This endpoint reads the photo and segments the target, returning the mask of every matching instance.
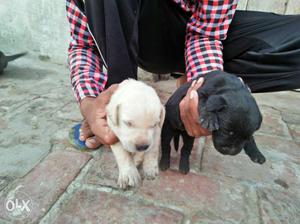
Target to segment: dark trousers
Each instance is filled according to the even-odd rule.
[[[295,15],[289,16],[263,12],[237,11],[235,15],[229,30],[227,39],[223,43],[224,70],[242,77],[249,86],[253,92],[258,92],[279,91],[300,88],[300,15]],[[126,6],[123,1],[119,0],[111,0],[107,1],[103,0],[104,4],[109,4],[113,1],[117,9],[113,10],[114,16],[109,11],[102,14],[103,20],[107,20],[106,15],[119,17],[120,25],[117,27],[120,31],[120,35],[116,34],[115,38],[118,40],[122,34],[124,37],[124,48],[130,57],[134,56],[135,64],[147,71],[158,74],[175,73],[185,73],[185,67],[184,55],[185,41],[186,25],[191,15],[185,12],[176,4],[171,0],[137,0],[139,7],[132,9],[128,7],[124,10],[120,8]],[[122,24],[122,17],[126,16],[127,11],[128,15],[137,14],[138,24],[136,33],[126,36],[128,27],[127,24]],[[128,76],[112,77],[113,82],[119,82]],[[109,52],[109,55],[119,54],[118,50],[117,52]],[[137,43],[133,43],[134,36],[137,36]],[[105,49],[110,49],[110,46],[104,46]],[[116,30],[115,23],[112,29]],[[105,28],[109,29],[110,25]]]

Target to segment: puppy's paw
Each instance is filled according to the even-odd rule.
[[[252,161],[256,163],[262,164],[265,163],[266,159],[262,154],[258,154],[252,157],[251,158]]]
[[[123,189],[125,189],[128,187],[136,187],[140,184],[141,180],[140,174],[135,166],[133,166],[124,170],[120,170],[118,182],[118,186]]]
[[[170,168],[170,159],[168,158],[162,157],[160,161],[159,166],[160,170],[164,171]]]
[[[179,165],[179,169],[180,173],[185,174],[189,173],[190,169],[189,161],[187,160],[181,160]]]
[[[144,177],[149,180],[155,179],[159,172],[158,165],[152,165],[148,164],[150,165],[143,166]]]

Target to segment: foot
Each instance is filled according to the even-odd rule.
[[[164,171],[170,168],[170,159],[168,158],[162,157],[159,164],[160,170]]]
[[[179,169],[180,173],[185,174],[189,173],[190,169],[189,160],[187,159],[188,160],[184,159],[182,159],[180,160]]]
[[[94,136],[90,128],[90,127],[86,121],[84,120],[81,125],[80,131],[80,135],[79,139],[82,141],[85,141],[85,144],[87,148],[92,149],[96,149],[100,147],[102,145],[98,137]]]
[[[136,187],[140,184],[141,180],[140,174],[135,166],[133,166],[122,170],[120,170],[119,175],[118,181],[118,185],[121,189],[125,189],[129,187]]]
[[[249,156],[252,161],[256,163],[262,164],[265,163],[266,159],[263,154],[260,153],[260,152],[256,152],[258,153],[253,154],[250,156]]]
[[[159,171],[158,166],[157,164],[143,164],[143,167],[144,177],[149,180],[155,179],[158,175]]]

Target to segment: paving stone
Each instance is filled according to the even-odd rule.
[[[91,166],[85,178],[84,179],[84,183],[94,185],[105,186],[107,187],[118,188],[117,184],[118,174],[118,169],[116,161],[113,154],[110,149],[101,148],[102,152],[101,157],[97,158],[93,158],[93,161],[91,162]],[[191,172],[200,172],[200,162],[202,154],[202,149],[204,146],[204,141],[200,141],[198,138],[195,142],[194,147],[190,159]],[[171,169],[178,171],[179,162],[180,156],[180,152],[175,151],[172,143],[171,160]],[[179,151],[182,144],[180,140]]]
[[[103,150],[101,157],[97,158],[94,158],[92,162],[91,161],[91,166],[88,172],[83,181],[87,184],[103,186],[115,188],[118,188],[117,182],[118,178],[118,169],[116,161],[113,154],[110,149],[106,149],[103,147],[100,149]]]
[[[290,140],[284,139],[280,139],[275,136],[261,135],[256,135],[256,137],[255,137],[258,147],[262,149],[262,152],[267,151],[274,151],[279,153],[283,153],[295,160],[300,160],[300,149],[298,145],[294,142]]]
[[[290,132],[295,142],[300,143],[300,125],[295,125],[291,124],[289,125],[288,125]],[[300,149],[300,147],[298,143],[298,145]]]
[[[194,209],[198,209],[198,205],[207,200],[213,200],[214,195],[219,189],[219,183],[212,181],[208,177],[198,176],[193,174],[183,175],[175,171],[160,172],[159,177],[153,181],[143,180],[142,188],[133,190],[143,192],[138,194],[144,196],[150,200],[156,201],[156,199],[162,197],[167,200],[165,204],[170,206],[179,204],[184,206],[186,202],[187,204],[186,208],[189,209],[189,206],[194,207]],[[104,186],[118,189],[117,183],[118,173],[117,165],[113,154],[108,150],[103,152],[100,158],[91,162],[91,166],[86,176],[83,180],[84,183],[89,185]],[[180,195],[179,202],[173,202],[173,200]],[[174,188],[177,192],[172,192]],[[176,170],[178,165],[176,162]]]
[[[263,188],[259,188],[258,191],[259,205],[262,223],[267,224],[283,223],[288,224],[293,224],[300,223],[300,200],[299,196],[300,191],[297,193],[292,193],[285,191],[281,191],[274,189]]]
[[[166,208],[158,207],[141,202],[137,202],[121,196],[92,190],[82,190],[75,193],[73,197],[67,202],[55,220],[50,221],[50,223],[61,224],[65,224],[69,223],[76,224],[84,223],[107,224],[115,223],[126,224],[139,224],[144,223],[159,224],[163,223],[165,224],[182,223],[183,218],[183,214]]]
[[[39,143],[41,144],[34,145],[29,143],[25,144],[20,143],[13,146],[13,145],[9,144],[9,147],[0,147],[1,154],[0,159],[0,176],[8,176],[21,177],[28,173],[34,166],[38,164],[40,160],[46,156],[49,152],[50,148],[50,143],[44,142]]]
[[[285,5],[287,2],[287,0],[277,0],[267,1],[253,0],[249,0],[248,3],[247,10],[256,10],[270,12],[274,12],[283,14],[285,11]]]
[[[228,220],[224,220],[224,218],[215,217],[214,215],[209,216],[209,214],[201,212],[196,213],[191,219],[190,223],[193,224],[234,224],[238,222]]]
[[[199,175],[191,173],[184,175],[172,170],[167,170],[169,171],[162,172],[158,178],[152,181],[146,180],[141,188],[138,189],[136,196],[167,206],[177,207],[189,214],[194,212],[201,211],[219,215],[221,217],[226,220],[236,220],[237,222],[241,222],[246,219],[247,211],[246,207],[248,206],[244,201],[243,193],[245,189],[240,185],[229,181],[218,181],[203,175]]]
[[[13,178],[8,176],[0,176],[0,193],[2,189],[3,190],[12,180],[13,182]]]
[[[27,175],[16,183],[0,197],[0,218],[11,220],[15,223],[35,223],[43,216],[79,173],[81,169],[87,162],[90,158],[90,154],[82,153],[62,151],[58,151],[50,154]],[[7,209],[2,207],[10,200],[15,201],[20,200],[29,201],[29,210],[31,211],[17,209],[7,213]]]
[[[286,14],[299,14],[300,12],[300,1],[298,0],[289,0],[287,5]]]
[[[257,93],[253,94],[253,95],[257,101],[260,106],[266,106],[273,107],[279,110],[284,114],[285,113],[294,113],[299,114],[299,109],[300,95],[298,92],[286,91],[281,91],[283,92],[265,93]],[[272,1],[267,1],[270,2],[272,5]],[[260,2],[264,2],[266,1],[262,1]]]
[[[280,111],[274,109],[270,107],[260,107],[263,118],[263,122],[261,127],[258,132],[259,133],[263,133],[275,136],[283,137],[284,138],[291,139],[291,137],[288,128],[286,124],[282,119]]]
[[[207,137],[206,149],[205,147],[202,166],[202,171],[206,174],[213,174],[219,176],[224,176],[243,180],[247,180],[256,183],[267,183],[272,184],[276,183],[276,180],[284,183],[289,186],[293,186],[295,185],[300,186],[300,178],[299,174],[300,168],[299,159],[293,157],[285,153],[281,148],[284,145],[290,145],[294,146],[294,143],[290,141],[284,142],[281,140],[277,140],[267,145],[263,143],[270,138],[263,136],[256,136],[257,144],[266,158],[266,162],[262,165],[254,163],[249,159],[247,155],[243,152],[235,156],[228,156],[220,154],[213,146],[211,139]]]
[[[295,113],[297,112],[300,112],[300,111],[294,111],[293,113],[285,111],[282,111],[282,119],[288,124],[300,125],[300,114]]]

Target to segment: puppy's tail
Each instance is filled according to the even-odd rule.
[[[27,52],[22,52],[24,53],[14,54],[16,55],[6,56],[6,58],[7,62],[12,61],[27,54]]]
[[[174,148],[177,152],[179,147],[179,142],[180,134],[177,132],[176,132],[173,137]]]

